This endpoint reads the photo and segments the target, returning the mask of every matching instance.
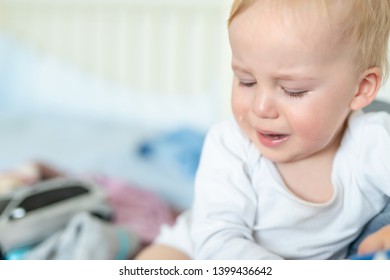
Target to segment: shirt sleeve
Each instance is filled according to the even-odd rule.
[[[244,138],[238,128],[233,123],[226,123],[212,128],[206,138],[198,171],[195,184],[195,199],[193,207],[193,221],[191,232],[194,248],[194,255],[196,259],[280,259],[280,257],[268,251],[256,243],[253,237],[253,228],[257,212],[257,193],[252,186],[247,164],[247,155],[250,142]]]

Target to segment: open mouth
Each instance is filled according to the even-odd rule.
[[[270,132],[266,132],[258,131],[258,137],[261,143],[266,146],[271,147],[275,147],[282,144],[283,143],[288,140],[289,136],[288,134],[278,134]]]
[[[288,135],[284,134],[266,134],[260,133],[266,138],[272,140],[280,140],[286,137]]]

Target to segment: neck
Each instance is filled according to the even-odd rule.
[[[298,197],[304,200],[317,203],[322,203],[330,200],[333,194],[333,187],[331,177],[334,159],[341,142],[342,136],[345,130],[345,125],[333,140],[330,145],[318,152],[308,157],[293,162],[281,163],[276,164],[278,170],[287,188]]]

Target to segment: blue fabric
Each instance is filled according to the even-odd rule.
[[[29,245],[21,247],[20,247],[7,252],[5,255],[4,259],[9,260],[20,260],[24,259],[24,257],[30,250],[34,248],[35,245]]]
[[[178,170],[183,176],[192,180],[194,178],[199,162],[202,148],[205,136],[203,133],[187,128],[180,128],[175,130],[162,134],[154,138],[146,140],[139,145],[138,152],[139,155],[146,160],[152,161],[159,165],[170,166],[174,169]]]
[[[390,260],[390,250],[386,250],[388,251],[383,251],[372,253],[374,254],[358,255],[354,255],[349,258],[352,260]]]
[[[115,257],[116,260],[126,260],[131,253],[131,248],[130,241],[128,237],[128,233],[126,232],[122,229],[118,229],[117,233],[118,243],[119,244],[118,248],[118,252],[116,256]]]

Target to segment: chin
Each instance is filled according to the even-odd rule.
[[[294,154],[287,152],[283,150],[275,151],[270,151],[262,147],[256,146],[259,148],[261,155],[276,164],[285,164],[294,162],[299,160],[305,157],[305,156],[294,155]]]

